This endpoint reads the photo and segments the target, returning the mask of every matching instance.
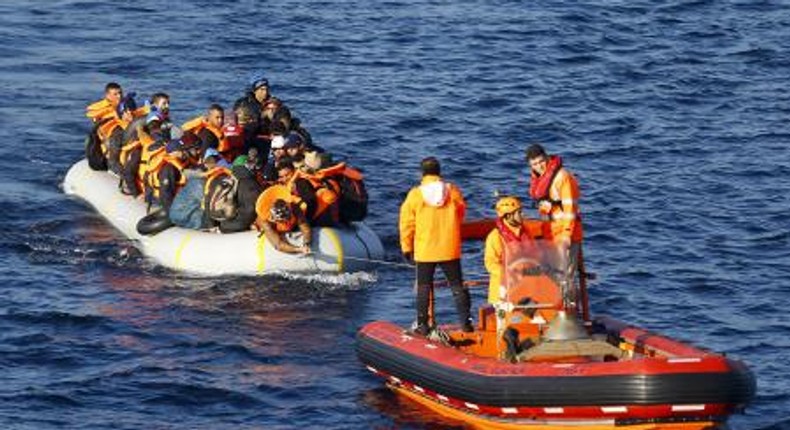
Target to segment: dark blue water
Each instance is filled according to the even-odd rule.
[[[204,1],[5,1],[0,4],[0,257],[0,428],[208,428],[439,429],[457,426],[393,396],[356,361],[353,344],[357,328],[381,318],[408,324],[413,316],[410,270],[384,265],[375,273],[331,278],[193,279],[152,266],[84,203],[65,197],[58,187],[68,167],[81,157],[85,105],[101,97],[104,83],[114,80],[139,93],[170,92],[176,120],[190,119],[211,102],[232,103],[253,71],[268,72],[275,94],[285,100],[305,122],[317,142],[366,170],[374,208],[369,220],[397,261],[397,205],[417,176],[416,165],[427,154],[442,159],[446,176],[463,187],[473,216],[489,216],[494,190],[524,193],[527,184],[522,152],[528,142],[541,141],[562,156],[581,181],[588,267],[600,277],[591,290],[593,309],[745,360],[758,376],[758,396],[746,415],[731,419],[733,429],[786,428],[790,422],[790,325],[787,280],[790,270],[790,161],[788,121],[790,114],[790,7],[782,2],[758,1],[422,1],[354,2],[302,1],[220,3]],[[482,273],[481,244],[469,244],[465,264],[468,279]],[[443,302],[439,318],[455,319]],[[483,303],[485,291],[475,290],[475,303]]]

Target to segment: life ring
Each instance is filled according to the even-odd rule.
[[[150,213],[139,220],[136,226],[137,232],[142,235],[154,235],[175,225],[173,223],[170,219],[166,211],[161,210]]]

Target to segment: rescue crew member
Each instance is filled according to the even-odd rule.
[[[485,252],[484,256],[485,266],[490,275],[489,282],[488,303],[494,304],[506,300],[507,287],[503,276],[506,260],[507,246],[511,244],[518,244],[523,241],[532,239],[529,229],[525,224],[522,213],[522,203],[517,197],[505,196],[498,200],[495,207],[497,217],[496,226],[488,235],[485,242]]]
[[[401,249],[405,259],[416,263],[416,297],[417,319],[414,333],[426,336],[433,328],[429,326],[429,309],[433,303],[434,273],[437,266],[441,267],[451,287],[462,328],[465,332],[473,332],[473,328],[470,313],[470,294],[463,284],[461,262],[461,227],[465,214],[466,204],[459,188],[441,178],[439,161],[432,156],[421,161],[422,179],[421,184],[411,189],[400,209],[399,229]]]
[[[538,144],[531,144],[526,151],[526,158],[531,170],[531,177],[529,195],[536,202],[539,214],[550,222],[551,239],[556,244],[560,257],[560,269],[563,274],[562,282],[566,284],[564,289],[566,297],[566,305],[576,305],[573,293],[573,284],[577,271],[583,235],[579,204],[580,193],[577,180],[568,170],[563,167],[561,158],[556,155],[549,156],[543,147]]]

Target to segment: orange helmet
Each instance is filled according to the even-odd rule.
[[[506,196],[499,199],[496,203],[495,207],[496,213],[498,217],[503,217],[503,216],[522,209],[522,204],[520,200],[516,197],[512,196]]]

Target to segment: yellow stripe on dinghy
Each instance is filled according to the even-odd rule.
[[[175,265],[177,269],[182,270],[184,269],[181,260],[183,251],[186,247],[187,244],[191,241],[193,234],[191,233],[186,233],[182,239],[180,243],[176,249],[175,258]]]
[[[336,230],[331,228],[324,228],[323,230],[332,243],[334,247],[337,254],[337,271],[342,273],[343,269],[344,257],[344,252],[341,241],[338,235]]]
[[[265,252],[266,239],[265,234],[261,233],[258,238],[257,245],[256,245],[258,260],[258,265],[257,269],[258,273],[263,273],[266,267],[266,263]]]

